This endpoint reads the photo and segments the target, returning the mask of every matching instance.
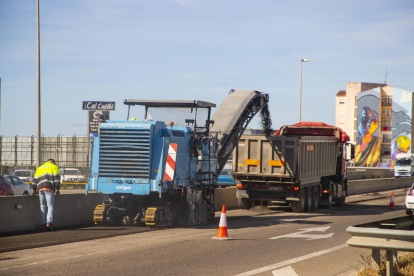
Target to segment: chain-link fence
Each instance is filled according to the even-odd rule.
[[[59,136],[41,136],[42,165],[50,158],[55,160],[59,168],[76,168],[80,170],[83,176],[87,176],[89,173],[88,158],[88,140],[90,144],[92,140],[86,136]],[[37,155],[36,148],[36,136],[22,137],[17,136],[11,137],[6,137],[0,136],[0,174],[12,174],[15,170],[26,169],[31,169],[36,170],[36,159]],[[91,143],[89,149],[91,150]]]

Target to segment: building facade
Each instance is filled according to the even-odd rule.
[[[335,126],[337,126],[344,130],[345,132],[346,124],[346,117],[347,119],[346,112],[346,91],[344,90],[340,91],[339,91],[336,96],[336,105],[335,109],[336,111],[335,122]]]
[[[346,92],[340,91],[336,97],[336,126],[340,127],[348,133],[352,143],[356,145],[355,160],[351,165],[357,167],[392,167],[397,153],[410,153],[413,146],[413,142],[411,138],[411,134],[413,130],[412,122],[413,104],[413,92],[389,86],[385,84],[359,83],[348,83]]]

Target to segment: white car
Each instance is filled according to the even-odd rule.
[[[407,215],[411,215],[413,214],[414,206],[414,182],[410,189],[408,189],[405,201],[406,207],[406,213]]]
[[[33,178],[35,174],[35,171],[33,170],[28,169],[26,170],[17,170],[13,172],[13,176],[17,176],[18,177],[24,182],[32,182]]]
[[[86,178],[82,175],[79,169],[73,168],[61,168],[60,171],[61,183],[66,183],[70,182],[71,183],[84,183],[86,182]]]
[[[24,182],[18,177],[17,177],[13,175],[4,175],[4,176],[11,185],[12,183],[14,190],[14,195],[30,195],[31,193],[31,185]]]

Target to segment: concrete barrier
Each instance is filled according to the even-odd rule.
[[[0,216],[0,233],[4,233],[18,231],[32,230],[40,227],[40,204],[38,196],[9,196],[0,198],[1,213]],[[59,198],[55,196],[54,212],[54,217],[53,226],[59,227],[66,226],[82,225],[93,224],[93,215],[95,207],[103,202],[102,195],[95,193],[91,193],[87,196],[84,194],[68,194],[60,195]]]
[[[18,231],[34,230],[40,228],[40,205],[38,196],[9,196],[0,198],[0,206],[1,210],[0,217],[0,233],[6,233]],[[82,225],[93,225],[93,215],[95,207],[103,202],[104,195],[96,193],[90,193],[86,196],[85,194],[63,194],[58,197],[55,196],[53,227],[64,227]],[[216,190],[215,201],[215,205],[216,211],[221,211],[222,205],[225,204],[228,210],[238,208],[235,186]]]
[[[226,209],[229,210],[234,209],[238,209],[238,201],[236,197],[236,187],[227,187],[225,188],[220,188],[215,190],[215,201],[214,203],[216,212],[217,211],[221,211],[224,204],[226,205]]]
[[[352,167],[347,167],[347,176],[348,180],[370,179],[379,178],[389,178],[394,176],[394,170],[391,168],[384,168]]]
[[[414,177],[402,177],[400,178],[389,178],[379,179],[359,180],[349,181],[348,188],[348,195],[361,194],[363,193],[376,192],[404,188],[408,188],[412,185],[414,181]]]
[[[40,227],[40,205],[38,196],[10,196],[0,198],[0,233],[4,233],[36,229]],[[86,196],[85,194],[66,194],[60,195],[59,199],[55,196],[55,211],[53,225],[57,227],[61,227],[83,225],[93,225],[93,213],[96,205],[101,204],[104,196],[97,193],[90,193]],[[414,181],[414,177],[407,177],[405,178],[397,178],[377,179],[350,181],[348,188],[348,195],[389,190],[403,188],[409,188]],[[224,203],[227,210],[237,209],[236,187],[226,187],[228,188],[216,189],[215,200],[215,205],[216,211],[220,211]]]

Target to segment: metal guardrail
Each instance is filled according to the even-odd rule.
[[[352,235],[352,238],[347,241],[347,244],[351,246],[372,249],[372,257],[375,265],[379,269],[380,261],[380,250],[386,250],[386,276],[393,276],[393,261],[394,257],[398,251],[414,252],[414,231],[412,230],[414,227],[414,217],[410,216],[401,217],[392,219],[379,221],[349,227],[345,230]]]

